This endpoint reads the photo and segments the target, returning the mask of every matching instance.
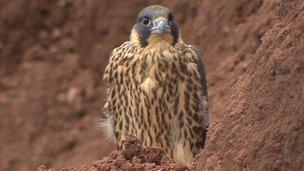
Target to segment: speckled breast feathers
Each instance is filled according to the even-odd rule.
[[[126,134],[133,134],[141,140],[144,146],[157,146],[165,148],[169,154],[178,160],[188,160],[201,149],[204,143],[206,130],[208,126],[208,119],[207,96],[204,92],[198,65],[199,57],[189,46],[183,43],[178,44],[174,47],[157,51],[143,49],[138,47],[131,42],[127,42],[115,49],[112,54],[109,64],[105,71],[104,78],[108,88],[108,95],[105,107],[105,113],[109,119],[112,119],[114,134],[119,148],[122,148],[122,142],[125,138]]]

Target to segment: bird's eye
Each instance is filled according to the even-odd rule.
[[[149,25],[150,21],[150,19],[146,17],[145,16],[142,20],[142,23],[145,25]]]

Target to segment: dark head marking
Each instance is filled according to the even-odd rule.
[[[178,26],[175,21],[172,12],[168,9],[162,6],[158,5],[154,5],[145,8],[139,13],[134,26],[133,28],[136,32],[141,46],[144,47],[148,45],[149,43],[149,39],[153,36],[159,36],[163,38],[167,37],[171,38],[166,41],[170,41],[169,43],[173,46],[177,43],[179,36],[179,30]]]

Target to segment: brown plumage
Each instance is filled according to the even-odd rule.
[[[116,141],[118,148],[123,148],[122,142],[125,138],[127,134],[132,134],[138,138],[142,143],[144,147],[163,147],[170,156],[175,160],[188,165],[191,163],[193,156],[203,148],[206,137],[208,125],[208,113],[207,90],[204,71],[204,67],[200,56],[196,50],[190,45],[185,44],[182,40],[179,29],[174,19],[172,14],[167,8],[158,5],[145,8],[139,14],[131,33],[130,41],[125,42],[119,47],[115,48],[111,54],[109,63],[105,71],[104,80],[107,84],[108,92],[104,109],[104,114],[106,118],[103,124],[108,132]]]

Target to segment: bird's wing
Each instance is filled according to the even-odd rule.
[[[109,57],[108,58],[109,60],[108,65],[107,65],[103,75],[103,80],[106,85],[107,88],[109,88],[110,84],[111,83],[113,78],[112,77],[113,72],[112,69],[113,65],[113,61],[112,58],[114,58],[115,54],[115,48],[111,53]]]
[[[190,44],[190,48],[191,50],[197,58],[195,61],[197,65],[199,74],[200,74],[200,79],[202,95],[201,94],[200,100],[201,106],[199,114],[203,121],[203,128],[206,129],[209,127],[209,117],[208,100],[207,86],[206,79],[204,65],[202,60],[202,56],[200,54],[198,49],[191,45]]]
[[[207,89],[207,85],[206,81],[205,70],[204,65],[202,60],[202,56],[199,51],[195,46],[190,45],[190,49],[196,54],[198,59],[197,62],[198,69],[201,79],[201,83],[203,90],[203,94],[204,96],[208,96]]]
[[[102,111],[103,114],[101,120],[100,125],[104,133],[106,139],[111,140],[115,140],[116,136],[115,137],[114,122],[114,115],[109,110],[109,104],[111,103],[110,92],[110,86],[113,80],[113,63],[114,65],[113,58],[115,57],[116,53],[116,49],[114,49],[109,56],[109,61],[108,65],[107,65],[103,75],[103,80],[107,88],[107,95],[106,97],[104,106]]]

